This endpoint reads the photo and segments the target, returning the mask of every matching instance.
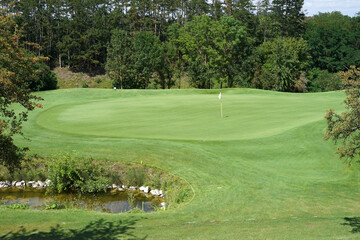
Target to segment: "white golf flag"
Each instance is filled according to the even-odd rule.
[[[221,92],[220,91],[220,93],[218,97],[220,101],[222,97]]]

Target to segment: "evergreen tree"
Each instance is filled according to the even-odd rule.
[[[260,44],[269,40],[271,41],[272,40],[281,35],[281,25],[277,20],[274,13],[271,11],[272,7],[269,0],[262,0],[257,3],[257,16],[256,33],[257,43]]]
[[[275,16],[276,21],[280,23],[281,27],[281,37],[299,37],[303,34],[304,30],[304,21],[305,15],[302,9],[304,4],[304,0],[272,0],[272,9]]]

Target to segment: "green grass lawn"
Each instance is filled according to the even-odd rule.
[[[44,109],[33,112],[24,127],[24,132],[31,142],[18,138],[17,143],[31,148],[31,152],[47,157],[62,154],[68,154],[76,158],[91,157],[98,159],[129,162],[143,162],[148,165],[155,166],[178,175],[190,183],[194,190],[194,198],[176,209],[146,214],[110,214],[80,210],[64,210],[48,211],[0,209],[0,233],[17,232],[20,228],[24,231],[9,239],[40,239],[63,239],[69,232],[65,229],[76,229],[71,233],[78,239],[111,239],[130,233],[135,237],[150,239],[360,239],[360,233],[351,233],[358,225],[352,227],[344,224],[350,222],[343,219],[360,217],[359,171],[356,166],[348,167],[340,161],[334,153],[336,148],[333,143],[322,141],[326,125],[323,117],[327,109],[333,108],[340,112],[344,107],[342,103],[345,96],[342,92],[307,94],[294,94],[245,89],[227,89],[223,91],[223,106],[224,118],[220,119],[220,103],[217,97],[218,90],[123,90],[119,91],[100,89],[66,89],[40,93],[44,100]]]

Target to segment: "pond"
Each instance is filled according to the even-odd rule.
[[[161,203],[163,199],[155,197],[147,196],[139,191],[128,191],[111,193],[111,192],[106,193],[88,194],[71,193],[55,194],[46,194],[46,190],[22,189],[8,189],[0,191],[0,205],[25,204],[34,209],[43,209],[56,203],[65,208],[77,208],[101,211],[112,213],[119,213],[128,211],[132,208],[136,207],[146,212],[154,211],[161,207]]]

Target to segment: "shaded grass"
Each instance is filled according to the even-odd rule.
[[[18,231],[14,232],[10,232],[0,237],[0,239],[9,240],[13,240],[38,239],[36,240],[45,239],[55,239],[53,240],[70,239],[78,240],[85,239],[109,239],[107,240],[123,238],[130,239],[146,239],[146,237],[140,238],[130,232],[134,229],[133,225],[137,222],[134,220],[119,221],[115,222],[107,221],[103,219],[98,219],[100,220],[93,221],[84,227],[79,229],[68,229],[64,228],[58,224],[54,228],[53,226],[49,232],[38,231],[37,229],[28,230],[22,226]]]
[[[30,146],[32,152],[46,156],[67,153],[76,158],[90,157],[114,161],[145,163],[176,174],[191,184],[195,193],[193,200],[180,205],[177,209],[143,215],[148,218],[139,221],[133,233],[142,233],[150,239],[332,239],[357,237],[351,232],[351,227],[342,225],[345,217],[360,216],[359,172],[356,167],[349,168],[340,161],[334,153],[335,147],[332,143],[321,140],[326,126],[323,117],[327,108],[342,109],[343,92],[311,94],[298,94],[280,93],[247,89],[234,89],[224,90],[224,113],[228,118],[220,120],[216,90],[117,91],[96,89],[69,89],[43,93],[45,110],[34,112],[25,126],[23,133],[33,141],[29,142],[18,139],[18,143]],[[111,221],[128,219],[128,215],[101,214],[83,211],[70,212],[61,210],[52,215],[26,210],[15,213],[1,208],[0,232],[6,232],[17,227],[28,218],[27,226],[44,224],[44,231],[54,224],[69,219],[67,227],[84,226],[105,216]]]

